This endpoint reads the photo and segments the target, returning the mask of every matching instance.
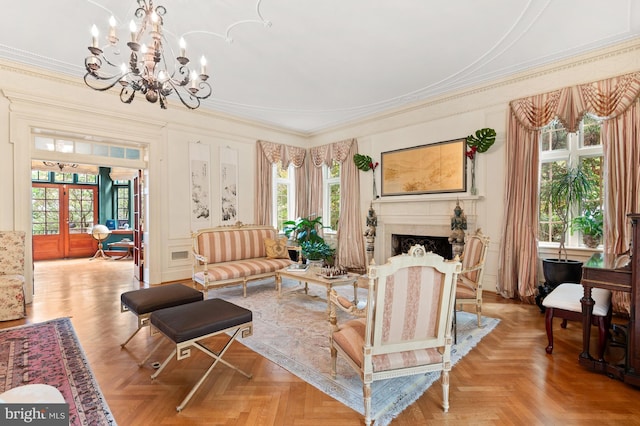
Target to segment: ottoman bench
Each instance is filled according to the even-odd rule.
[[[123,348],[143,327],[148,325],[148,319],[151,312],[161,309],[191,303],[204,300],[203,293],[193,288],[180,284],[171,284],[154,287],[129,291],[121,294],[121,312],[132,312],[137,316],[138,324],[137,328],[121,346]]]
[[[252,335],[252,311],[221,299],[209,299],[198,302],[153,311],[149,318],[152,326],[175,344],[175,348],[158,369],[150,378],[155,379],[167,365],[175,354],[178,361],[190,356],[191,347],[198,349],[215,360],[208,368],[181,403],[176,407],[176,411],[181,411],[208,376],[219,361],[250,379],[251,375],[222,359],[230,344],[241,334],[243,338]],[[228,339],[220,351],[216,352],[203,345],[200,341],[223,333]]]

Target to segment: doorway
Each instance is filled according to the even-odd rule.
[[[98,223],[98,187],[93,185],[53,184],[37,183],[33,182],[32,187],[32,205],[33,257],[35,261],[65,258],[86,257],[90,256],[96,251],[96,242],[89,232],[94,223]]]

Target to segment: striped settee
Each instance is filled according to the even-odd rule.
[[[196,287],[200,286],[205,292],[211,288],[239,284],[243,285],[243,294],[246,298],[247,281],[274,276],[276,271],[286,267],[293,263],[286,254],[279,258],[267,257],[267,250],[265,246],[265,240],[278,241],[277,230],[270,226],[248,225],[239,224],[232,226],[227,226],[200,230],[192,234],[194,261],[192,278]]]

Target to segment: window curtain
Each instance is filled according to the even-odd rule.
[[[322,200],[322,164],[331,165],[332,159],[341,163],[340,193],[340,216],[337,235],[338,243],[335,263],[346,268],[362,270],[366,267],[366,260],[360,210],[359,177],[358,170],[351,158],[358,152],[357,139],[350,139],[310,149],[312,164],[310,168],[311,188],[312,209],[317,208],[316,212],[321,212]]]
[[[295,179],[296,189],[296,200],[305,200],[306,196],[306,186],[304,183],[305,176],[304,169],[304,162],[306,151],[302,148],[258,140],[256,144],[256,180],[255,184],[256,192],[256,202],[254,206],[254,220],[256,224],[265,225],[272,225],[272,184],[272,165],[281,162],[284,168],[288,167],[291,162],[296,169]]]
[[[294,166],[295,198],[295,209],[293,217],[304,217],[308,216],[308,200],[307,169],[305,160],[306,156],[306,150],[303,148],[291,146],[285,146],[285,149],[283,159],[283,167],[288,167],[289,163]]]
[[[323,192],[323,184],[322,165],[325,164],[330,167],[331,163],[330,145],[325,145],[318,147],[310,148],[310,158],[311,162],[309,166],[309,180],[308,184],[309,188],[309,215],[314,216],[322,216],[322,204],[323,200],[322,196]]]
[[[506,144],[506,184],[503,238],[500,255],[497,289],[501,295],[532,303],[538,281],[537,277],[538,263],[537,257],[539,136],[541,128],[557,117],[569,132],[575,132],[585,113],[592,113],[605,119],[602,129],[604,160],[604,222],[605,226],[604,251],[608,253],[618,253],[627,249],[630,239],[630,227],[625,214],[640,211],[638,196],[640,181],[640,160],[637,146],[640,126],[637,110],[638,97],[640,93],[640,73],[633,73],[604,80],[565,88],[544,94],[511,101]],[[628,310],[628,304],[622,295],[614,293],[614,311]]]

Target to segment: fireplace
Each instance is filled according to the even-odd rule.
[[[418,244],[424,246],[426,250],[437,254],[447,259],[452,259],[452,247],[448,240],[448,237],[434,236],[408,235],[396,234],[392,234],[391,238],[392,244],[391,254],[396,255],[408,252],[411,246]]]
[[[384,197],[372,203],[377,215],[378,226],[376,231],[375,248],[375,263],[384,264],[388,258],[394,255],[395,248],[401,244],[395,240],[400,236],[410,236],[411,240],[424,245],[427,250],[431,250],[447,259],[451,258],[453,252],[447,238],[452,234],[451,225],[451,218],[457,203],[459,202],[467,218],[467,233],[475,231],[477,224],[476,206],[478,198],[446,194],[440,196]],[[436,249],[430,241],[439,241],[434,244],[441,248]],[[409,242],[405,252],[411,246]],[[429,243],[424,242],[429,239]]]

